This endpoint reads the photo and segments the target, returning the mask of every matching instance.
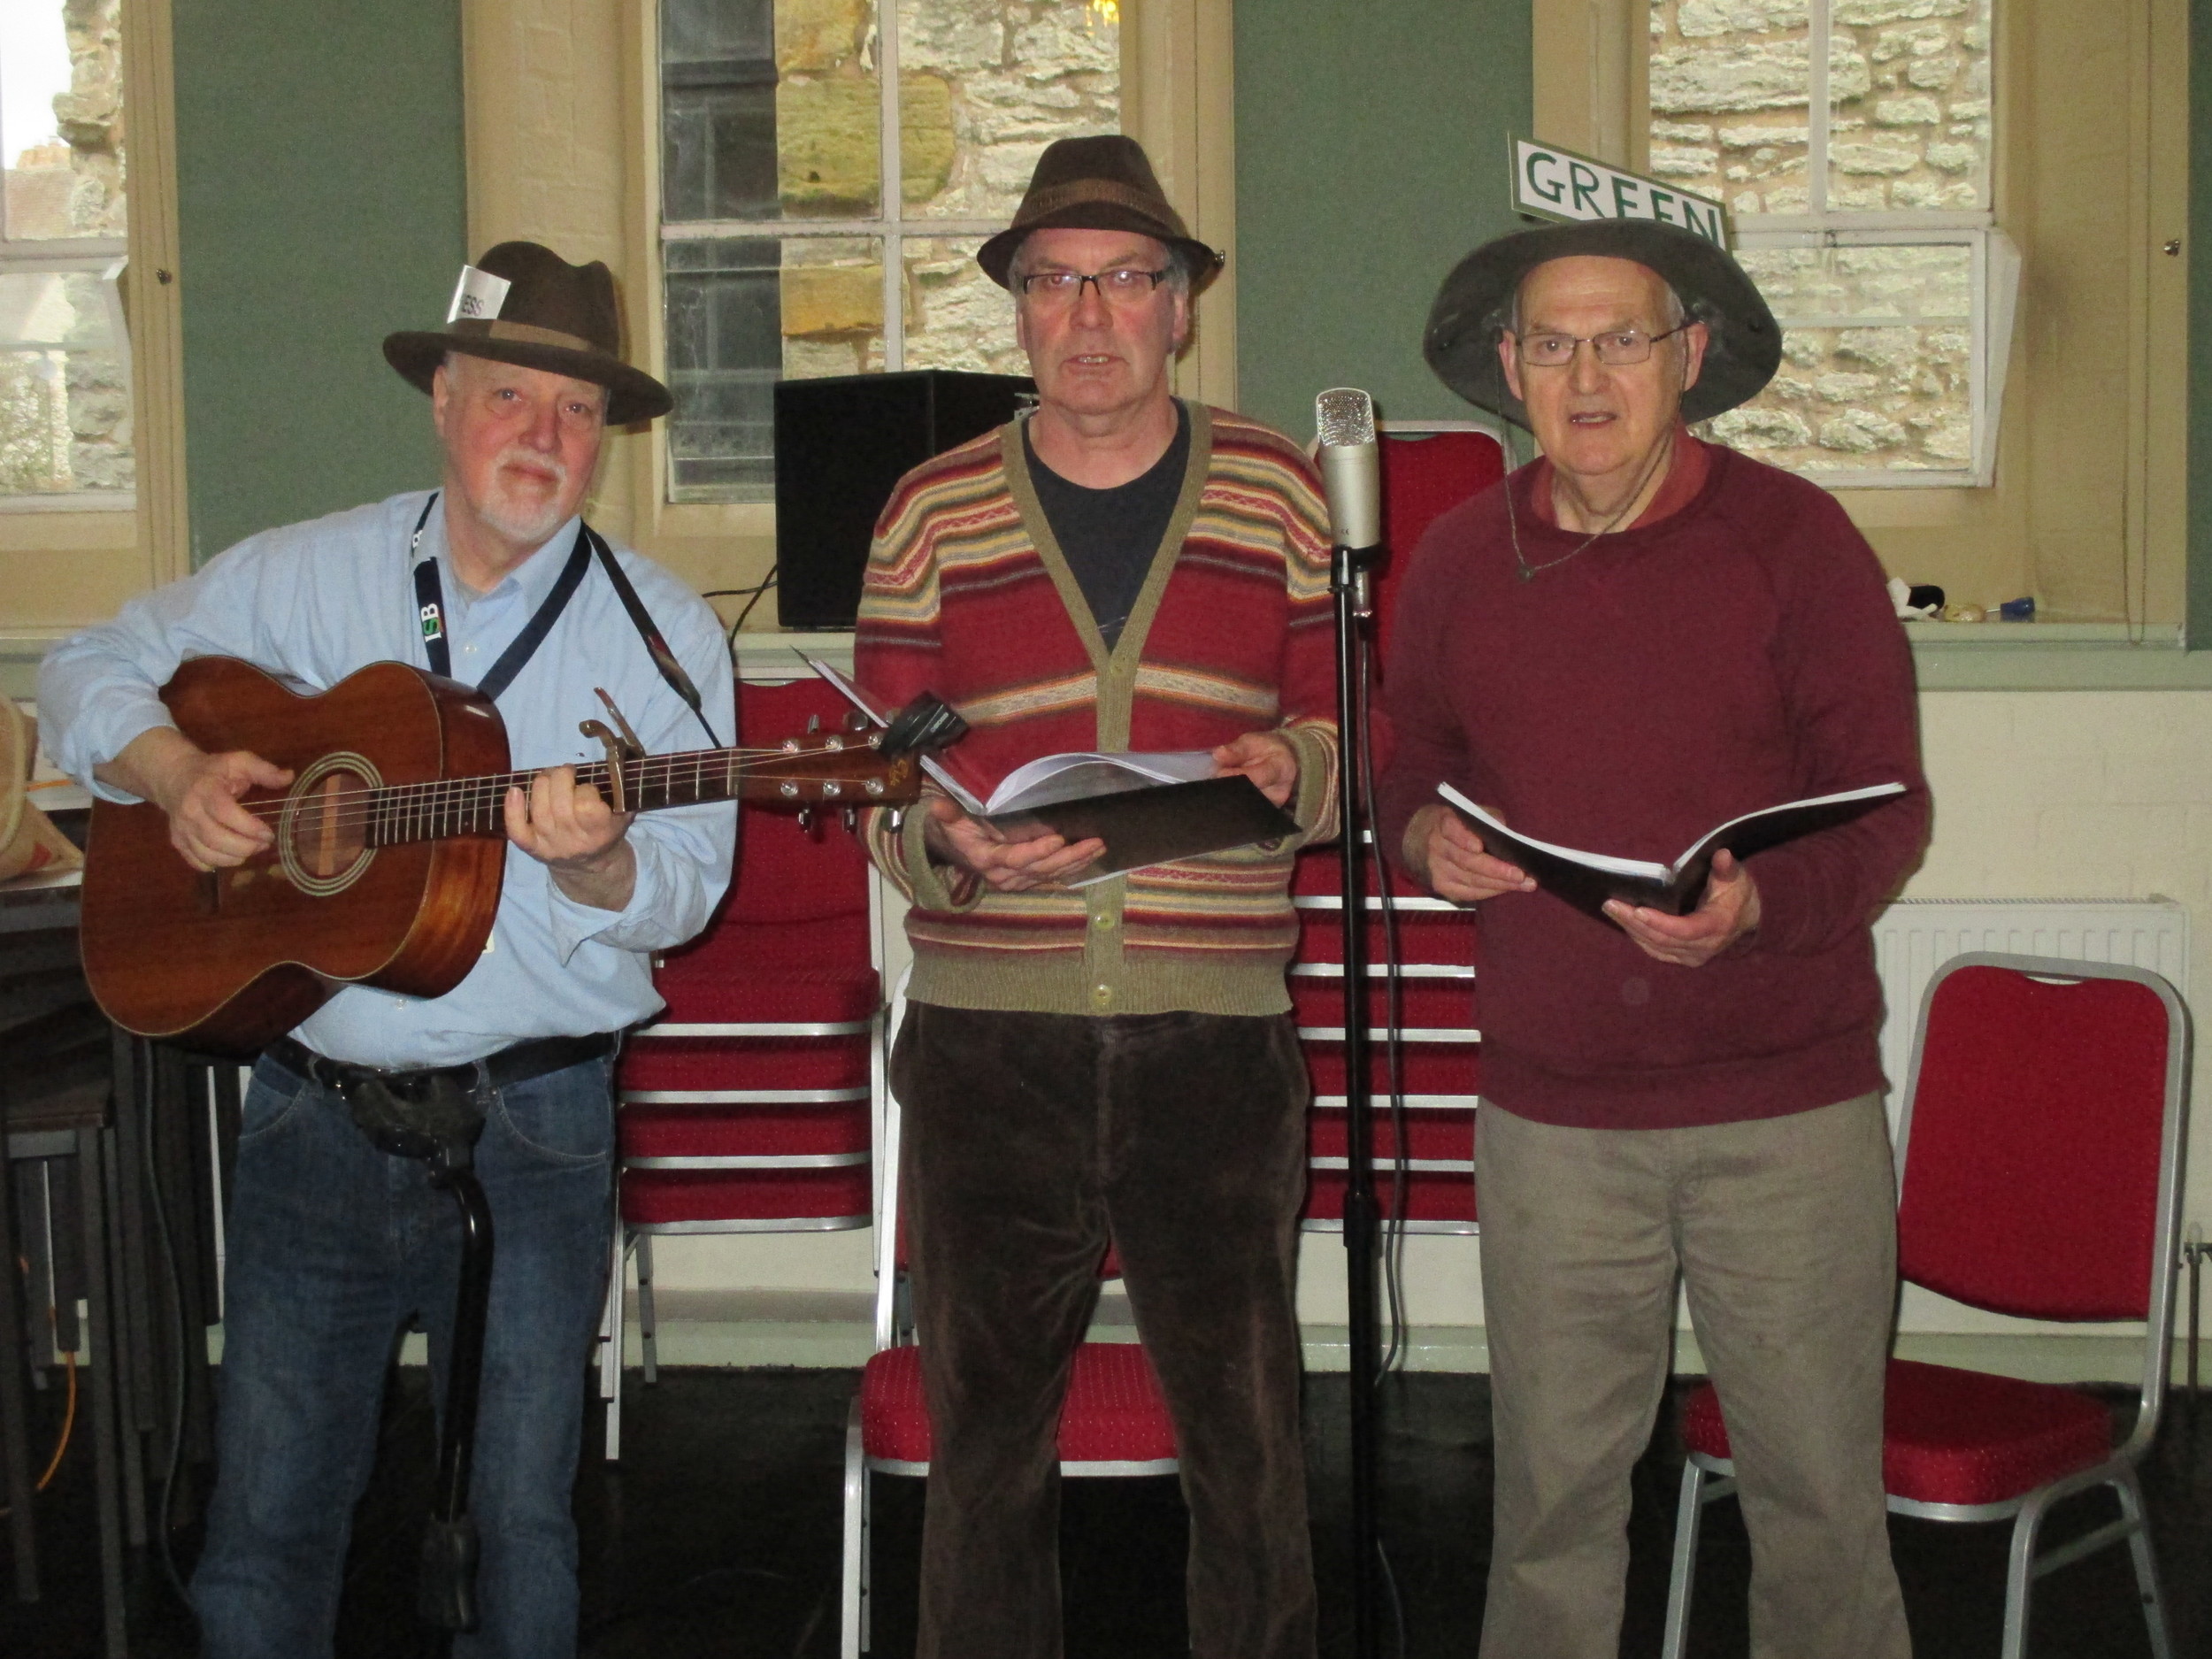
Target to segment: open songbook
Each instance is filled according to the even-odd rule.
[[[921,756],[926,773],[966,810],[1012,841],[1056,833],[1071,843],[1095,838],[1105,842],[1105,851],[1066,885],[1084,886],[1133,869],[1284,838],[1297,833],[1297,823],[1240,773],[1217,777],[1210,750],[1158,753],[1071,752],[1039,757],[1016,769],[986,795],[979,780],[963,774],[950,754]],[[831,664],[807,657],[808,665],[878,725],[885,718],[873,699]]]
[[[1586,851],[1543,841],[1511,829],[1447,783],[1438,785],[1438,793],[1470,823],[1490,854],[1520,868],[1545,888],[1596,916],[1608,900],[1618,898],[1632,905],[1681,915],[1695,908],[1703,895],[1714,856],[1725,848],[1740,859],[1807,833],[1847,822],[1883,800],[1905,793],[1902,783],[1889,782],[1780,804],[1730,819],[1702,836],[1671,864],[1662,864]]]

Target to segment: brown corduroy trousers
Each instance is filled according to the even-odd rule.
[[[1187,1577],[1192,1651],[1196,1659],[1310,1659],[1315,1650],[1314,1603],[1299,1415],[1300,1351],[1294,1314],[1295,1226],[1304,1184],[1306,1078],[1289,1018],[1174,1014],[1095,1017],[974,1010],[911,1004],[894,1048],[892,1080],[905,1110],[902,1184],[924,1379],[934,1436],[924,1532],[918,1659],[1056,1659],[1062,1651],[1056,1427],[1072,1355],[1093,1312],[1106,1243],[1117,1246],[1133,1314],[1174,1419],[1192,1534]]]

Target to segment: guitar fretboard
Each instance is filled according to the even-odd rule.
[[[516,772],[383,787],[372,792],[366,839],[372,847],[466,836],[497,837],[503,834],[503,803],[510,788],[529,789],[535,772]],[[621,763],[624,802],[632,812],[730,800],[740,792],[743,777],[766,761],[795,759],[776,750],[716,749],[628,759]],[[603,761],[577,764],[577,782],[593,786],[611,804],[614,800],[609,763]]]

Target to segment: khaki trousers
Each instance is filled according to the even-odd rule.
[[[1616,1659],[1622,1620],[1631,1468],[1646,1447],[1668,1377],[1677,1275],[1686,1283],[1693,1324],[1728,1423],[1752,1555],[1751,1650],[1754,1659],[1904,1659],[1911,1651],[1888,1544],[1881,1471],[1883,1387],[1895,1286],[1894,1181],[1880,1096],[1869,1095],[1810,1111],[1718,1125],[1648,1131],[1586,1130],[1539,1125],[1485,1102],[1475,1149],[1495,1447],[1494,1540],[1481,1659]]]

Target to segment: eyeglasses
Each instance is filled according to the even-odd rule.
[[[1618,329],[1586,338],[1551,333],[1514,335],[1520,358],[1525,365],[1546,368],[1565,367],[1574,360],[1578,348],[1586,342],[1591,345],[1599,364],[1609,367],[1631,366],[1648,360],[1656,343],[1693,326],[1686,322],[1659,334],[1648,334],[1637,328]]]
[[[1086,284],[1092,284],[1110,304],[1133,305],[1143,300],[1169,275],[1172,266],[1155,270],[1119,267],[1095,273],[1082,273],[1067,270],[1046,271],[1025,274],[1018,279],[1024,295],[1033,302],[1056,307],[1073,306]]]

